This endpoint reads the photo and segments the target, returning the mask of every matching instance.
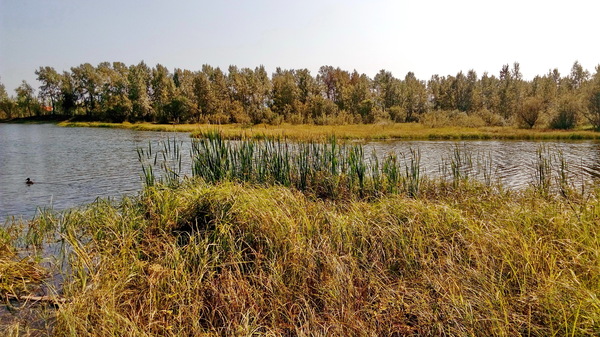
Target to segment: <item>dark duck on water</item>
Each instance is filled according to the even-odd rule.
[[[25,183],[28,185],[31,185],[35,183],[29,178],[27,178]]]

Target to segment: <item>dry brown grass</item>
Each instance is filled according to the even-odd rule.
[[[418,200],[399,195],[368,201],[322,201],[285,187],[260,187],[230,183],[210,184],[189,180],[177,189],[150,187],[139,200],[126,200],[119,208],[101,203],[83,211],[71,213],[58,227],[65,228],[64,237],[73,247],[72,270],[64,295],[72,301],[58,309],[56,335],[207,336],[309,336],[512,335],[594,335],[600,331],[600,241],[596,233],[600,212],[597,198],[578,202],[542,197],[533,192],[510,193],[472,188],[438,190],[429,185]]]

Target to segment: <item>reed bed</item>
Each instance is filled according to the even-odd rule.
[[[192,174],[212,183],[223,181],[235,181],[291,187],[320,198],[329,198],[376,197],[386,193],[405,193],[411,196],[418,195],[422,179],[420,175],[420,155],[418,151],[412,150],[402,156],[403,160],[399,160],[395,154],[390,154],[380,160],[376,153],[366,156],[361,144],[338,143],[336,137],[330,137],[327,143],[312,142],[292,143],[281,137],[264,140],[255,140],[251,139],[232,142],[226,141],[220,131],[216,130],[204,134],[192,143]],[[150,175],[145,175],[145,181],[151,180]]]
[[[554,158],[549,161],[550,187],[547,191],[534,184],[523,191],[508,190],[473,178],[480,173],[489,176],[493,166],[488,158],[470,156],[458,148],[448,160],[457,173],[447,179],[431,180],[421,175],[418,151],[381,157],[365,153],[360,145],[339,143],[332,137],[328,143],[289,143],[277,139],[228,142],[217,132],[210,132],[193,144],[193,177],[182,179],[180,174],[160,180],[158,171],[139,195],[114,202],[100,200],[84,208],[58,214],[47,212],[35,218],[22,234],[27,245],[42,247],[46,242],[60,242],[66,247],[60,294],[65,300],[54,310],[52,332],[54,336],[532,336],[591,336],[600,334],[600,238],[597,233],[600,222],[600,189],[590,186],[585,193],[560,193],[560,166]],[[177,164],[177,146],[170,143],[139,153],[142,163],[161,166],[161,161]],[[11,233],[4,242],[12,246],[17,241]],[[176,164],[163,166],[168,172],[178,169]],[[540,163],[547,158],[540,149]]]

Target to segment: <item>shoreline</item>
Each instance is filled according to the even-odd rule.
[[[332,125],[294,125],[290,124],[272,125],[261,124],[249,126],[237,124],[226,124],[222,125],[208,124],[168,124],[134,123],[76,122],[63,121],[57,125],[67,127],[100,127],[132,129],[142,131],[181,132],[190,132],[193,137],[198,137],[203,133],[217,129],[223,133],[224,138],[232,140],[247,139],[260,139],[276,137],[283,137],[290,140],[309,141],[321,141],[333,136],[339,139],[372,141],[377,140],[385,141],[390,140],[600,140],[600,133],[590,130],[583,129],[575,130],[558,130],[540,129],[532,130],[509,127],[482,127],[478,128],[452,127],[431,128],[415,123],[372,124]]]
[[[360,124],[339,125],[289,124],[274,125],[262,124],[253,125],[231,124],[177,124],[131,123],[127,122],[117,123],[90,121],[73,121],[65,116],[53,116],[33,117],[0,121],[0,124],[38,124],[49,123],[64,127],[81,127],[114,128],[128,129],[142,131],[169,132],[185,132],[190,133],[192,137],[198,137],[202,134],[216,129],[223,133],[224,138],[229,140],[274,138],[281,137],[291,140],[300,141],[322,141],[334,136],[339,139],[365,141],[420,140],[575,140],[600,140],[600,133],[588,128],[581,128],[573,130],[533,129],[522,129],[511,127],[460,127],[456,126],[440,127],[428,127],[418,123]]]

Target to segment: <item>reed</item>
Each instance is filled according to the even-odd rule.
[[[410,155],[404,159],[405,163],[405,174],[404,179],[405,189],[408,196],[413,197],[417,197],[419,193],[421,182],[420,165],[421,155],[419,150],[410,149]]]
[[[395,154],[391,154],[386,156],[382,167],[382,172],[385,178],[387,189],[388,187],[388,193],[393,194],[398,193],[398,188],[400,184],[401,180],[401,171],[399,165],[397,156]]]
[[[534,175],[533,185],[540,195],[542,195],[546,197],[549,196],[552,183],[552,156],[549,151],[549,148],[541,144],[536,150],[536,155],[534,165],[535,170]]]
[[[556,153],[556,160],[558,164],[557,170],[556,181],[559,190],[560,196],[567,197],[573,192],[574,188],[571,181],[570,174],[569,166],[564,155],[563,151],[559,149]]]

